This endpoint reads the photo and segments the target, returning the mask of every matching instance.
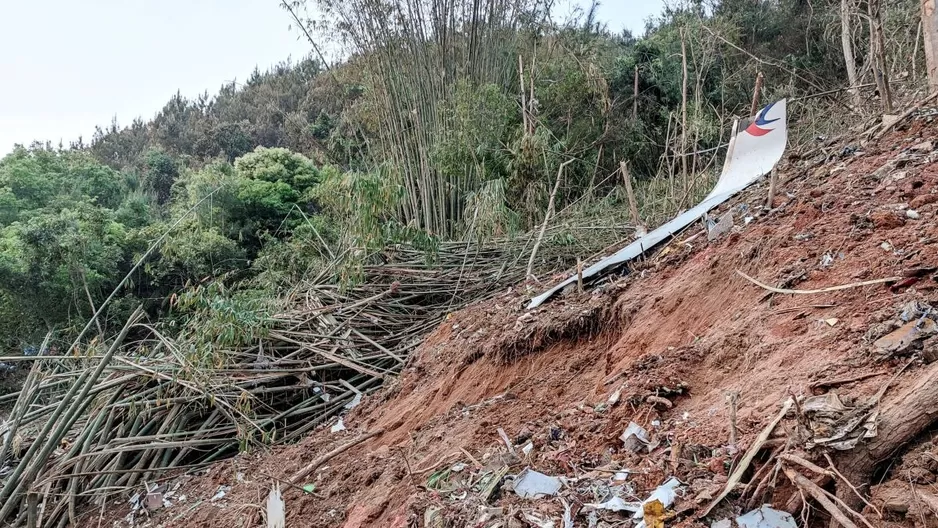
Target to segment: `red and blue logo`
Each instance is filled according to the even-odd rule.
[[[760,128],[779,120],[778,118],[766,120],[766,115],[775,104],[774,102],[767,106],[759,113],[754,121],[745,129],[750,135],[757,136],[764,136],[775,129]]]

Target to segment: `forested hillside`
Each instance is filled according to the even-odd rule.
[[[177,93],[153,119],[99,129],[92,139],[65,147],[37,144],[20,148],[0,160],[0,335],[6,348],[37,344],[49,330],[60,340],[75,332],[129,273],[97,324],[106,335],[139,303],[176,333],[194,318],[220,319],[231,340],[247,339],[271,302],[297,282],[329,266],[336,284],[355,284],[363,264],[373,261],[388,243],[406,243],[426,252],[429,262],[440,241],[509,238],[541,224],[556,182],[555,222],[561,226],[586,217],[628,236],[620,163],[625,162],[636,181],[640,213],[652,225],[706,193],[722,157],[721,147],[733,116],[748,115],[757,74],[763,74],[762,101],[789,97],[797,144],[811,141],[879,110],[882,98],[875,86],[868,6],[798,0],[689,2],[667,8],[641,35],[611,33],[590,11],[560,23],[540,1],[427,3],[318,0],[321,19],[307,20],[304,2],[284,4],[284,17],[312,39],[310,59],[284,64],[191,100]],[[912,93],[926,82],[917,2],[896,0],[882,4],[886,72],[895,98]],[[316,52],[325,38],[343,43],[347,59],[327,66]],[[570,230],[555,237],[591,237],[589,230]],[[852,72],[845,66],[845,43],[855,55]],[[847,96],[848,76],[859,85]]]

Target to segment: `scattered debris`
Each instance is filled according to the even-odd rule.
[[[268,496],[267,501],[267,528],[285,528],[285,504],[282,497],[279,485],[276,481]]]
[[[330,428],[330,432],[335,433],[340,432],[346,430],[343,419],[342,417],[339,417],[336,423]]]
[[[796,528],[797,526],[792,515],[786,512],[774,509],[769,505],[765,505],[755,510],[749,512],[736,518],[736,521],[741,528]],[[717,528],[713,524],[711,528]],[[725,521],[729,524],[729,519]]]
[[[544,496],[553,496],[557,494],[561,488],[562,484],[559,478],[546,475],[526,467],[520,474],[515,477],[513,489],[516,494],[522,498],[536,498]]]
[[[915,210],[911,209],[907,209],[905,212],[907,218],[914,220],[917,220],[921,218],[921,215]]]
[[[896,330],[880,338],[874,342],[874,346],[881,351],[885,353],[898,354],[903,354],[908,352],[913,349],[915,345],[920,346],[922,341],[929,337],[938,333],[938,323],[931,319],[924,316],[916,320],[909,321]]]
[[[352,400],[347,403],[344,407],[345,409],[350,410],[358,406],[361,402],[363,396],[361,392],[356,392],[356,393]]]
[[[603,510],[617,512],[621,512],[625,511],[632,512],[637,512],[640,508],[640,503],[630,502],[625,501],[620,497],[614,496],[604,502],[600,503],[590,503],[584,504],[584,508]]]
[[[812,437],[805,442],[805,447],[809,450],[821,445],[838,450],[852,450],[862,438],[874,438],[877,434],[876,421],[875,400],[855,407],[847,406],[836,393],[831,392],[823,395],[809,397],[803,400],[800,406]]]
[[[231,489],[231,486],[225,485],[221,485],[211,499],[212,502],[223,499],[226,495]]]
[[[637,526],[642,526],[643,525],[648,528],[664,528],[664,521],[668,516],[665,512],[665,506],[658,500],[654,500],[644,503],[642,508],[643,518],[642,522]]]
[[[728,233],[732,228],[734,224],[733,215],[732,211],[729,211],[723,215],[718,222],[714,222],[708,218],[708,240],[713,241]]]
[[[630,422],[620,437],[623,443],[623,447],[627,450],[634,452],[637,452],[648,447],[650,441],[647,431],[635,422]]]
[[[641,518],[644,514],[644,507],[650,503],[657,502],[661,504],[662,508],[667,508],[674,504],[677,497],[677,490],[681,484],[678,479],[671,477],[663,484],[659,486],[641,503],[642,507],[633,517],[637,519]]]

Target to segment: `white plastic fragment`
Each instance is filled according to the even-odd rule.
[[[230,491],[231,487],[226,485],[223,485],[218,487],[216,494],[209,500],[214,501],[219,500],[225,497],[226,494]]]
[[[343,431],[346,429],[344,422],[342,417],[339,417],[338,421],[330,429],[331,433],[335,433]]]
[[[909,219],[916,220],[920,219],[922,217],[921,216],[917,211],[912,209],[908,209],[907,211],[906,209],[906,215]]]
[[[561,496],[560,500],[564,508],[564,512],[562,516],[563,528],[574,528],[573,520],[572,511],[570,504]]]
[[[561,488],[562,484],[559,478],[546,475],[530,469],[526,467],[514,480],[514,490],[517,495],[522,498],[536,498],[544,496],[553,496],[557,494]]]
[[[533,442],[529,441],[522,449],[522,453],[526,456],[533,452],[534,447]]]
[[[776,510],[766,504],[755,510],[749,512],[736,518],[736,521],[741,528],[797,528],[794,518],[787,512]]]
[[[633,452],[637,452],[644,448],[646,448],[649,443],[649,439],[647,431],[635,422],[630,422],[620,437],[623,443],[624,448]]]
[[[621,497],[615,496],[602,503],[590,503],[584,504],[584,507],[595,510],[603,510],[615,512],[621,512],[626,511],[634,513],[642,509],[641,503],[635,502],[626,502]]]
[[[285,528],[285,504],[283,500],[279,486],[279,483],[275,483],[269,494],[267,501],[267,528]]]
[[[353,409],[361,403],[362,399],[362,393],[358,392],[351,401],[344,406],[345,409]]]
[[[642,502],[633,516],[634,519],[642,519],[644,515],[644,511],[643,506],[648,503],[658,500],[666,508],[670,507],[674,503],[677,496],[677,489],[681,483],[676,478],[672,477],[663,484],[659,486]]]

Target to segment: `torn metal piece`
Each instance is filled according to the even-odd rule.
[[[522,498],[536,498],[546,496],[554,496],[560,491],[562,484],[559,478],[546,475],[542,473],[526,468],[514,479],[514,490],[517,495]]]
[[[647,448],[650,442],[649,436],[647,431],[635,422],[630,422],[629,424],[620,436],[623,443],[623,447],[629,451],[636,452]]]
[[[609,257],[605,258],[582,271],[582,280],[590,279],[611,268],[629,261],[667,240],[714,208],[771,171],[783,156],[787,143],[786,100],[782,99],[763,108],[754,121],[748,119],[735,124],[722,173],[715,187],[702,202],[636,240]],[[578,273],[573,275],[530,301],[527,308],[534,309],[578,279]]]
[[[770,505],[765,505],[755,510],[749,512],[736,518],[736,522],[739,524],[740,528],[797,528],[795,521],[791,514],[786,512],[773,509]]]

